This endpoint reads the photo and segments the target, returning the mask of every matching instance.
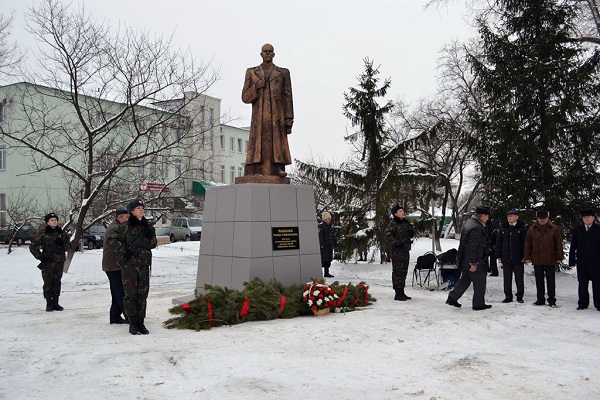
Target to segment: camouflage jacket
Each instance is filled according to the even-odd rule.
[[[70,249],[70,238],[60,227],[52,228],[48,225],[34,236],[29,247],[30,251],[35,258],[45,263],[63,263],[66,259],[65,252]]]
[[[120,224],[107,238],[107,244],[119,257],[124,256],[127,261],[126,266],[137,267],[152,264],[152,254],[151,249],[156,248],[157,242],[154,226],[150,224],[144,216],[141,221],[132,215],[127,223]]]
[[[407,219],[403,218],[402,219],[394,217],[386,229],[386,240],[389,246],[388,252],[391,255],[397,254],[401,252],[406,252],[410,251],[412,242],[411,240],[414,236],[414,231],[411,223]]]

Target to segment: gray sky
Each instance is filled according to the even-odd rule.
[[[356,78],[363,70],[363,58],[368,57],[380,65],[381,79],[390,77],[393,83],[387,99],[402,99],[411,104],[422,98],[429,97],[435,92],[437,60],[443,45],[454,39],[466,40],[472,33],[461,2],[450,2],[450,7],[437,10],[423,10],[424,0],[305,0],[299,1],[247,0],[208,1],[204,0],[84,0],[84,6],[100,20],[105,19],[112,26],[125,25],[137,28],[146,28],[158,35],[174,35],[174,40],[180,47],[189,48],[197,59],[211,61],[221,72],[221,80],[206,93],[222,99],[222,112],[239,118],[230,125],[249,126],[251,106],[241,103],[241,92],[246,68],[260,64],[260,47],[267,42],[274,45],[276,55],[273,63],[290,69],[294,95],[295,121],[290,143],[292,157],[306,161],[311,158],[343,161],[350,148],[342,139],[351,129],[349,122],[342,114],[343,93],[358,84]],[[22,44],[27,42],[26,33],[22,28],[22,13],[32,0],[3,0],[2,13],[15,10],[14,38]]]

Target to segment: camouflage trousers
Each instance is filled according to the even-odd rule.
[[[61,281],[63,273],[64,262],[59,262],[57,263],[51,263],[45,264],[44,268],[41,272],[43,280],[43,294],[45,299],[51,299],[55,297],[60,296],[61,290]]]
[[[402,251],[397,253],[396,253],[391,256],[392,264],[392,281],[394,289],[404,289],[408,270],[409,260],[409,251]]]
[[[135,266],[125,265],[122,269],[121,273],[123,282],[124,296],[123,307],[124,305],[124,314],[129,317],[137,316],[143,318],[146,316],[146,307],[149,290],[150,268],[149,266]]]

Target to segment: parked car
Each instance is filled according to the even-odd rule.
[[[171,225],[169,229],[169,235],[171,242],[175,242],[179,240],[183,240],[188,241],[195,240],[193,241],[201,240],[202,226],[203,222],[202,218],[175,217],[172,221]]]
[[[21,246],[23,244],[27,241],[32,241],[35,231],[31,226],[25,226],[19,230],[16,238],[14,242],[17,246]],[[14,227],[8,227],[0,229],[0,243],[8,244],[14,233]]]
[[[81,239],[85,247],[89,250],[98,249],[103,247],[104,243],[104,236],[98,235],[93,235],[87,232],[83,232]],[[77,251],[81,250],[78,243],[76,250]],[[72,236],[73,232],[69,232],[69,235]]]

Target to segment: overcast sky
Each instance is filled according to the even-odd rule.
[[[267,42],[274,45],[276,55],[273,63],[290,69],[294,96],[295,122],[290,142],[291,156],[304,161],[326,159],[339,162],[344,160],[350,148],[342,139],[351,129],[349,122],[342,114],[343,93],[356,85],[364,66],[363,59],[367,56],[380,66],[381,78],[391,78],[392,84],[388,99],[415,103],[418,99],[432,96],[436,88],[436,67],[440,49],[453,39],[465,40],[473,34],[462,1],[451,1],[449,6],[436,10],[424,10],[425,0],[304,0],[300,1],[246,0],[208,1],[202,0],[84,0],[84,6],[92,13],[115,27],[120,24],[138,28],[146,28],[159,35],[174,35],[175,42],[182,47],[189,48],[197,59],[211,62],[221,71],[221,80],[206,93],[221,99],[221,111],[239,118],[230,125],[249,126],[251,106],[241,102],[241,92],[246,68],[260,64],[260,47]],[[2,13],[15,10],[14,37],[20,43],[28,43],[22,25],[22,15],[27,5],[33,4],[32,0],[2,0]]]

